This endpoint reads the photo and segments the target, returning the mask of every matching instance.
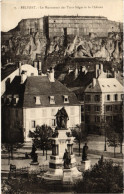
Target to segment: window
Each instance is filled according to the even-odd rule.
[[[116,93],[114,96],[114,100],[117,101],[118,99],[118,95]]]
[[[18,103],[19,99],[20,98],[16,95],[14,95],[13,102],[14,106],[15,105]]]
[[[64,103],[69,103],[68,95],[64,95]]]
[[[40,96],[36,96],[35,99],[35,104],[39,105],[40,104],[41,104],[40,100]]]
[[[56,126],[56,119],[52,119],[52,125],[53,127]]]
[[[97,102],[101,101],[100,100],[100,95],[95,95],[94,100]]]
[[[54,96],[50,96],[50,104],[55,104],[55,101]]]
[[[100,122],[100,116],[95,116],[95,120],[96,124],[98,122]]]
[[[111,105],[107,105],[106,107],[106,111],[112,111],[112,106]]]
[[[91,106],[90,105],[86,105],[86,111],[90,112],[89,111],[91,110]]]
[[[91,100],[91,96],[90,95],[86,95],[85,97],[85,101],[90,101]]]
[[[124,99],[124,95],[122,93],[121,95],[121,100],[123,100]]]
[[[81,120],[83,123],[84,119],[84,115],[81,115]]]
[[[114,108],[115,112],[116,111],[119,109],[118,105],[115,105]]]
[[[81,112],[84,112],[84,105],[81,105]]]
[[[110,101],[110,95],[107,95],[107,100]]]
[[[36,123],[33,119],[31,122],[31,128],[35,128],[36,127]]]
[[[95,107],[95,111],[100,111],[100,106],[95,106],[94,109]]]
[[[85,118],[86,123],[89,123],[90,121],[90,116],[88,115],[86,115]]]
[[[5,96],[2,96],[1,101],[2,104],[6,103],[5,102]]]
[[[106,116],[106,121],[107,121],[111,122],[112,120],[112,116]]]
[[[12,101],[12,97],[13,96],[9,95],[8,94],[6,102],[8,106],[9,104],[10,106],[10,104]]]

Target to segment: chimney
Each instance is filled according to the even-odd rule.
[[[100,77],[99,76],[99,66],[100,65],[96,64],[96,78]]]
[[[37,68],[37,61],[34,61],[34,68]]]
[[[27,77],[27,71],[23,71],[21,75],[21,84],[22,84],[26,81]]]
[[[85,75],[86,75],[88,71],[86,67],[85,68]]]
[[[42,63],[43,62],[39,61],[39,71],[43,70],[42,69]]]
[[[19,61],[19,76],[21,76],[22,69],[21,68],[21,61]]]
[[[103,64],[100,64],[101,74],[103,71]]]
[[[78,72],[77,65],[74,73],[74,78],[75,80],[78,76]]]
[[[54,75],[54,68],[51,68],[49,74],[48,73],[48,77],[50,81],[51,82],[55,82]]]
[[[82,72],[85,72],[86,68],[85,66],[82,66]]]
[[[117,78],[117,73],[118,72],[114,71],[114,78]]]
[[[96,83],[96,78],[93,78],[93,87],[95,87]]]

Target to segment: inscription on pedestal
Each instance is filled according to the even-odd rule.
[[[72,174],[70,169],[67,169],[63,171],[63,182],[72,182]]]

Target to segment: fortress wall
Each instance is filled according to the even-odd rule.
[[[112,31],[116,32],[120,32],[120,28],[118,23],[116,22],[110,21],[106,19],[108,18],[102,17],[91,17],[87,18],[81,17],[77,18],[65,17],[54,17],[50,16],[49,18],[48,16],[48,23],[49,33],[49,37],[58,36],[64,35],[64,28],[67,28],[67,34],[80,35],[89,35],[90,32],[95,33],[96,33],[98,37],[106,37],[108,36],[108,32],[112,32]]]
[[[35,31],[43,32],[43,18],[37,18],[39,19],[35,18],[37,19],[26,19],[22,20],[19,24],[19,30],[23,33],[27,34],[31,32],[37,32]]]

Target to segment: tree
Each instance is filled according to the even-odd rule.
[[[89,170],[85,171],[83,175],[83,179],[76,184],[75,187],[76,193],[123,193],[123,173],[122,168],[118,165],[113,164],[113,161],[111,160],[103,160],[103,157],[101,157],[97,164],[96,164]]]
[[[108,122],[106,129],[106,133],[108,145],[114,147],[114,158],[115,156],[115,151],[116,147],[120,145],[120,151],[122,154],[122,150],[123,136],[123,129],[122,122],[118,120],[114,120],[113,122]]]
[[[76,128],[72,129],[72,134],[76,139],[78,141],[79,147],[79,157],[80,155],[80,146],[82,141],[86,141],[87,139],[87,135],[88,135],[86,130],[85,129],[84,125],[82,124],[78,125],[76,125]]]
[[[7,151],[9,156],[8,159],[8,163],[10,163],[10,159],[13,159],[13,153],[14,149],[17,149],[22,147],[24,142],[24,139],[23,126],[17,122],[15,126],[15,128],[6,129],[6,132],[4,136],[4,141],[2,138],[2,142],[3,146]]]
[[[120,153],[122,153],[122,149],[123,139],[123,118],[121,117],[122,118],[118,118],[118,120],[114,120],[113,125],[115,129],[115,131],[118,135],[118,138],[120,146]]]
[[[46,149],[46,161],[47,159],[47,151],[50,147],[51,146],[51,142],[49,138],[52,137],[53,131],[51,127],[44,124],[45,125],[39,126],[37,126],[34,132],[32,132],[30,131],[29,135],[33,140],[34,143],[36,147],[42,149],[43,151],[43,155],[44,157],[44,152]]]

